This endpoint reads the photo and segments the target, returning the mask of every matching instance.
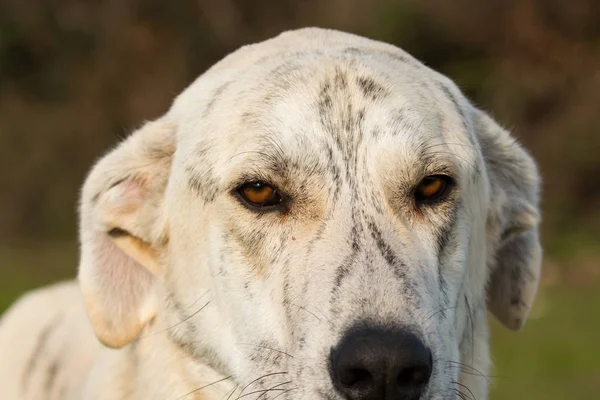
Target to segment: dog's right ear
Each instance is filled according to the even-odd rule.
[[[508,131],[502,128],[491,118],[481,111],[473,109],[473,121],[485,162],[491,189],[487,223],[488,239],[488,256],[487,265],[490,271],[490,280],[488,286],[488,308],[508,329],[517,330],[522,329],[535,297],[540,276],[542,254],[538,232],[540,220],[539,209],[539,197],[540,177],[534,160],[511,136]]]
[[[83,187],[80,208],[80,230],[81,254],[78,278],[88,313],[96,334],[101,342],[110,347],[117,348],[126,344],[139,335],[144,326],[156,315],[156,277],[160,272],[160,258],[168,240],[165,227],[159,225],[165,191],[170,172],[172,156],[175,150],[175,127],[165,120],[157,120],[146,124],[100,160],[92,169]]]

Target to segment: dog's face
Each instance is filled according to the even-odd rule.
[[[80,279],[95,330],[103,342],[118,348],[134,338],[154,317],[166,322],[168,336],[195,358],[234,378],[241,396],[265,399],[421,399],[454,398],[470,390],[484,397],[486,377],[472,378],[488,368],[486,314],[487,307],[510,328],[521,327],[533,298],[539,272],[539,246],[537,238],[537,173],[529,156],[493,121],[469,104],[451,82],[393,47],[333,31],[307,30],[287,34],[271,41],[241,49],[211,69],[181,95],[166,116],[143,127],[97,165],[87,181],[82,200],[82,259]]]

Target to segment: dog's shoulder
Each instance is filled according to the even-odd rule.
[[[79,391],[93,360],[101,347],[92,331],[84,310],[79,288],[75,282],[63,282],[32,291],[22,296],[0,319],[0,351],[3,361],[0,365],[0,386],[3,392],[3,398],[10,400],[19,399],[40,398],[43,392],[45,399],[69,399],[72,393]]]

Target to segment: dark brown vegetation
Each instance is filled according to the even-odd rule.
[[[566,1],[554,0],[437,1],[427,0],[415,2],[343,0],[181,1],[141,0],[117,1],[83,1],[3,0],[0,5],[0,240],[6,242],[75,236],[75,210],[79,185],[94,159],[141,122],[164,113],[174,96],[212,63],[242,44],[262,40],[288,28],[313,25],[344,29],[397,44],[436,69],[451,76],[472,99],[513,130],[538,159],[544,178],[544,234],[547,244],[565,247],[575,236],[579,242],[600,235],[600,187],[597,183],[600,169],[600,3],[595,0]]]

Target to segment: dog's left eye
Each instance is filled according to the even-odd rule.
[[[416,188],[414,193],[415,199],[418,203],[429,203],[443,200],[443,199],[447,194],[453,183],[453,179],[448,176],[444,175],[433,175],[423,178]]]
[[[237,190],[237,192],[243,201],[252,206],[261,208],[264,207],[272,207],[282,204],[283,198],[276,188],[262,181],[254,181],[241,185]]]

